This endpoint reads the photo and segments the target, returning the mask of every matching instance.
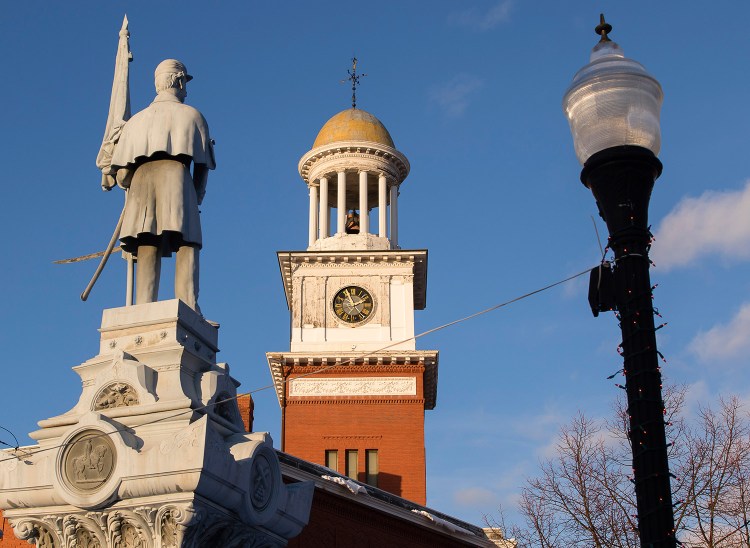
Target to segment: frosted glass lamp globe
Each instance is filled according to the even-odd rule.
[[[595,153],[615,146],[630,145],[643,147],[658,155],[661,143],[660,128],[660,111],[663,99],[663,93],[659,82],[647,72],[641,64],[625,57],[622,50],[617,44],[606,39],[600,42],[593,48],[589,64],[578,71],[563,98],[563,109],[569,121],[578,160],[582,165]]]

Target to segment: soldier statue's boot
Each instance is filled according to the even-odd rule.
[[[184,245],[176,252],[175,277],[175,297],[183,301],[200,315],[201,311],[198,305],[199,281],[199,248],[188,245]]]
[[[158,297],[161,263],[161,251],[159,247],[151,245],[139,245],[137,251],[136,283],[135,300],[135,304],[140,304],[153,302],[157,301]]]

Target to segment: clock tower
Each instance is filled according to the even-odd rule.
[[[424,431],[424,411],[435,407],[437,385],[438,351],[415,350],[414,311],[426,308],[427,250],[400,249],[398,235],[398,192],[409,171],[408,159],[396,149],[389,132],[375,116],[354,107],[335,115],[321,129],[310,151],[302,157],[298,169],[309,190],[309,243],[305,251],[279,251],[278,257],[287,304],[291,315],[291,351],[266,354],[282,412],[282,450],[421,504],[426,502]]]

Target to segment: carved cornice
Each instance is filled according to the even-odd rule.
[[[423,388],[425,409],[432,409],[436,406],[439,355],[438,351],[386,351],[345,355],[332,355],[328,353],[266,353],[278,400],[281,407],[286,405],[285,381],[289,375],[311,373],[325,375],[351,375],[355,373],[382,373],[386,372],[417,373],[423,375]],[[350,365],[343,365],[347,361],[351,361]],[[326,367],[324,371],[319,370]]]
[[[369,156],[365,154],[351,153],[335,153],[321,158],[312,164],[305,181],[312,185],[322,177],[328,177],[329,183],[336,180],[336,174],[341,171],[357,173],[364,171],[379,176],[385,174],[388,186],[397,185],[403,181],[402,172],[386,158]]]
[[[369,141],[347,141],[325,145],[311,150],[302,157],[298,165],[298,170],[301,176],[308,184],[317,177],[343,168],[353,171],[385,171],[391,174],[392,182],[399,184],[407,177],[410,167],[408,160],[402,153],[389,146]]]
[[[423,372],[425,368],[424,363],[417,362],[410,364],[392,364],[384,363],[380,365],[375,361],[368,363],[363,363],[363,358],[350,363],[334,366],[332,362],[325,364],[321,362],[317,364],[303,365],[285,362],[285,366],[293,368],[287,371],[287,375],[291,373],[295,375],[309,374],[332,375],[349,375],[353,373],[373,373],[377,374],[388,373],[405,373],[418,374]],[[376,360],[373,356],[368,360]],[[356,372],[352,369],[356,367]],[[321,368],[327,368],[322,371]]]
[[[292,305],[292,277],[298,267],[313,268],[315,264],[322,267],[345,268],[364,268],[393,265],[397,267],[411,267],[414,278],[414,304],[415,310],[425,309],[426,303],[426,287],[428,250],[404,250],[370,251],[356,250],[352,251],[278,251],[277,255],[288,308]]]
[[[98,511],[63,512],[36,517],[9,518],[17,538],[31,542],[42,548],[155,548],[174,548],[183,547],[196,548],[208,546],[279,547],[286,545],[285,541],[228,515],[214,510],[212,506],[200,503],[197,509],[192,501],[162,504]]]

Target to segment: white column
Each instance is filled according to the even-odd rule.
[[[398,210],[397,206],[399,186],[393,184],[390,189],[390,237],[391,249],[398,249]]]
[[[379,208],[379,236],[386,238],[387,236],[387,219],[386,214],[387,210],[386,191],[386,178],[384,174],[380,174],[378,182]]]
[[[360,234],[365,234],[369,232],[369,218],[368,207],[367,184],[368,173],[365,171],[359,171],[359,202],[360,224]]]
[[[319,212],[319,238],[322,239],[328,237],[330,215],[328,201],[328,177],[321,177],[320,180]]]
[[[312,246],[315,242],[317,238],[318,224],[318,210],[319,206],[318,201],[318,187],[311,184],[309,188],[310,201],[309,206],[309,246]]]
[[[346,215],[346,174],[343,170],[338,172],[337,189],[337,233],[341,234],[345,233]]]

